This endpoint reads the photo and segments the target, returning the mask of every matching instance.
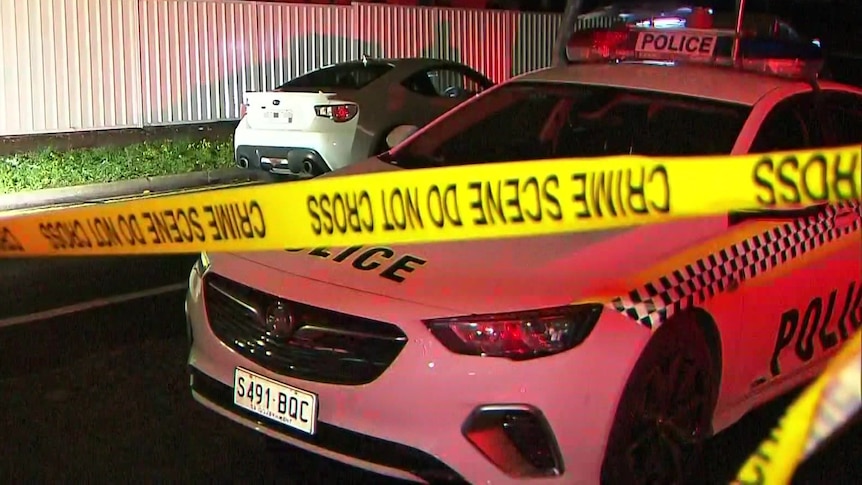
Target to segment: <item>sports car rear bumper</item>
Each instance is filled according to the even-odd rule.
[[[235,161],[240,168],[259,169],[275,173],[285,172],[289,170],[297,173],[303,168],[302,164],[308,162],[314,167],[314,173],[321,174],[331,170],[320,154],[316,150],[303,147],[281,147],[246,145],[238,145],[235,152]]]

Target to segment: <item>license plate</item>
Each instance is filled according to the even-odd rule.
[[[663,58],[668,56],[701,57],[712,57],[718,37],[696,31],[667,31],[665,32],[641,32],[638,36],[635,48],[637,53],[646,57],[654,57]]]
[[[265,117],[271,119],[283,121],[291,124],[293,116],[292,111],[286,110],[273,110],[265,112]]]
[[[237,367],[235,371],[234,388],[234,403],[238,406],[293,428],[309,434],[315,434],[316,426],[318,400],[315,394],[273,380],[242,368]]]

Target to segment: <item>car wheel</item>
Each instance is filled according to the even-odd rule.
[[[717,380],[712,369],[710,349],[692,314],[681,314],[659,328],[651,339],[629,378],[619,404],[611,431],[602,469],[602,484],[678,484],[689,483],[701,455],[703,442],[711,433],[711,422],[717,396]]]

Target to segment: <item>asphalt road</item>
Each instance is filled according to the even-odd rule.
[[[196,256],[188,255],[177,256],[115,257],[23,258],[19,259],[0,259],[0,328],[3,321],[15,317],[19,318],[36,313],[77,304],[145,291],[173,284],[185,283]]]
[[[185,368],[186,346],[182,309],[182,290],[88,310],[37,322],[0,328],[0,483],[85,482],[109,483],[126,482],[223,483],[247,482],[301,484],[338,483],[395,483],[299,451],[274,458],[267,454],[261,437],[206,410],[191,400]],[[71,260],[53,264],[43,261],[21,266],[5,266],[0,294],[6,296],[12,287],[17,298],[4,298],[8,310],[29,311],[49,304],[36,302],[40,296],[75,304],[76,295],[105,297],[107,287],[112,293],[143,290],[147,283],[156,286],[184,280],[190,262],[181,258],[174,261],[156,259],[115,261]],[[786,400],[752,414],[710,443],[702,483],[725,483],[775,422]],[[856,426],[803,467],[795,483],[853,483],[862,473],[862,427]],[[10,286],[6,275],[17,273],[18,286]]]
[[[18,325],[0,329],[0,435],[0,483],[121,483],[125,482],[218,483],[350,483],[387,484],[385,480],[301,452],[275,459],[267,453],[261,437],[206,410],[192,401],[185,372],[186,346],[181,291],[27,325]]]

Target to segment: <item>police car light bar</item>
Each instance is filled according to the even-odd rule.
[[[778,76],[805,79],[814,79],[822,68],[824,62],[822,50],[816,43],[807,44],[797,41],[772,37],[739,37],[738,56],[734,59],[734,41],[738,37],[734,30],[678,28],[646,28],[626,25],[618,28],[574,32],[568,43],[566,52],[569,63],[653,61],[672,64],[681,63],[699,63],[731,67]]]

